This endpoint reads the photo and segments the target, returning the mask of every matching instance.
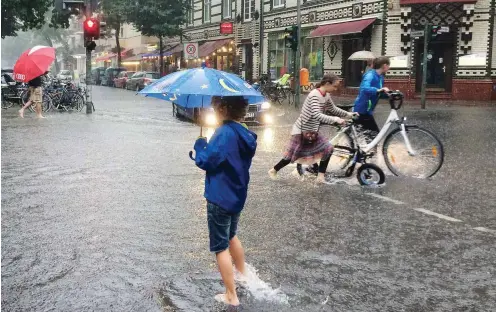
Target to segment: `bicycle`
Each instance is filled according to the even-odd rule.
[[[444,161],[444,151],[443,146],[439,139],[431,132],[416,125],[406,125],[406,117],[399,117],[398,112],[403,103],[403,94],[398,91],[389,93],[389,100],[391,111],[383,127],[374,139],[364,146],[360,142],[361,138],[353,120],[347,123],[330,141],[334,146],[333,157],[340,158],[339,165],[341,169],[346,169],[345,176],[349,177],[354,173],[357,162],[361,164],[357,172],[357,178],[361,185],[376,185],[383,184],[385,180],[385,174],[377,165],[366,162],[375,154],[371,151],[384,139],[382,151],[388,169],[396,176],[408,175],[409,166],[397,164],[404,160],[410,165],[415,160],[425,161],[420,165],[428,170],[423,174],[418,174],[419,166],[413,166],[414,176],[425,178],[431,177],[439,171]],[[427,143],[422,145],[420,138],[425,139]],[[395,130],[389,131],[391,126],[396,126]]]

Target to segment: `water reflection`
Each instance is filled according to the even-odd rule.
[[[265,128],[263,131],[263,142],[265,145],[272,146],[274,139],[274,130],[271,128]]]

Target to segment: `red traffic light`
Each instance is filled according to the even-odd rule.
[[[100,34],[100,27],[99,22],[97,19],[93,18],[88,18],[90,19],[86,19],[83,23],[84,32],[84,36],[85,38],[89,38],[98,39]]]

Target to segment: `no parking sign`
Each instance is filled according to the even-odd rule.
[[[197,59],[198,57],[198,43],[185,43],[184,46],[184,54],[186,59]]]

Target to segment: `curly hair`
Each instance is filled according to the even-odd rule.
[[[244,118],[247,112],[248,105],[248,101],[244,97],[240,96],[236,96],[218,97],[214,96],[212,100],[213,105],[219,107],[224,107],[226,110],[226,114],[227,114],[226,118],[233,120],[240,120]]]

